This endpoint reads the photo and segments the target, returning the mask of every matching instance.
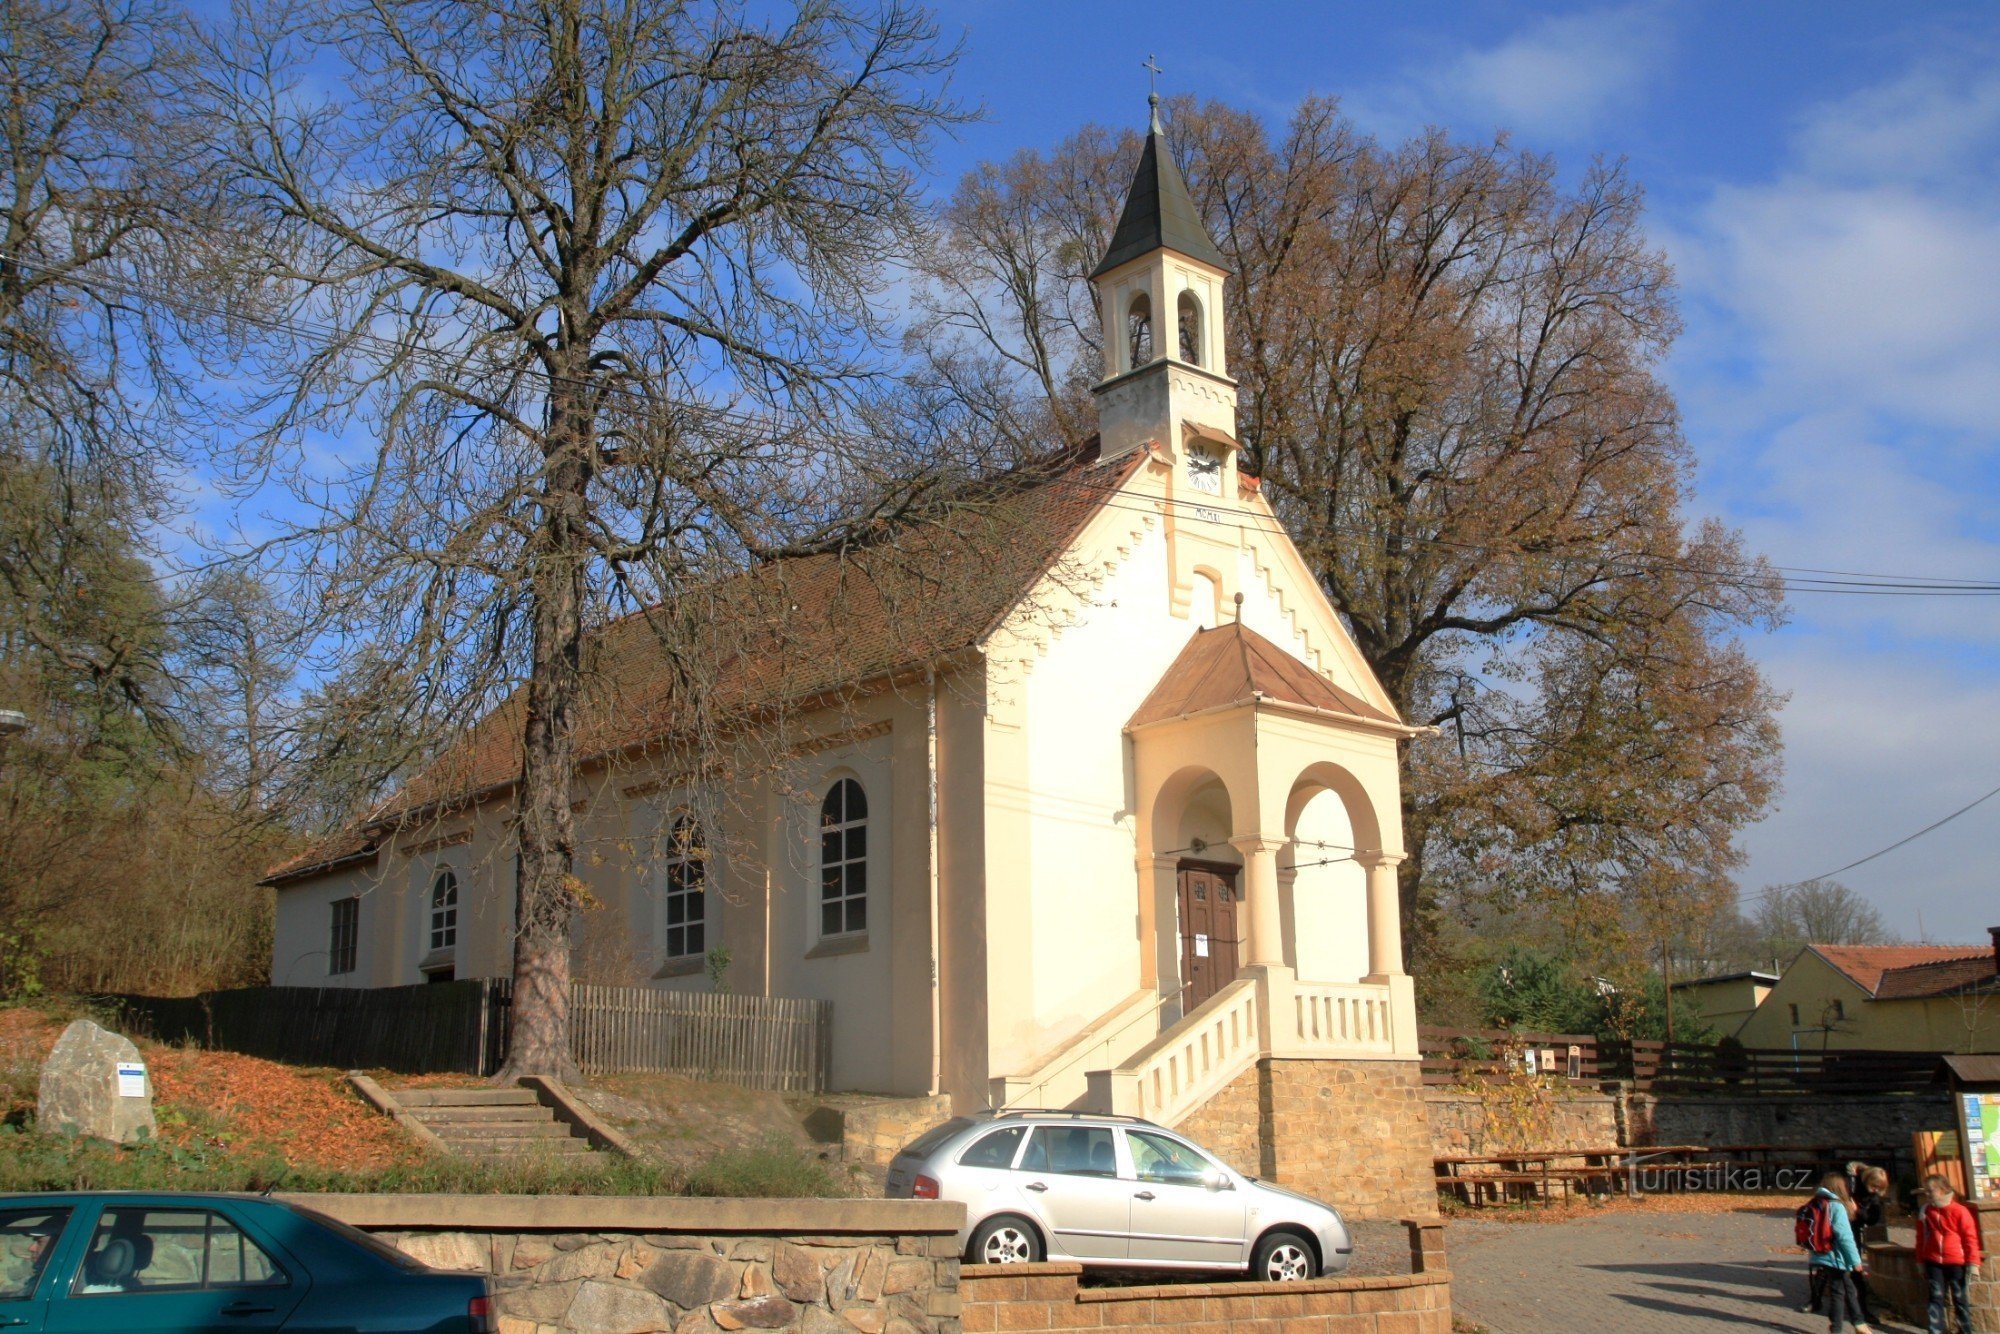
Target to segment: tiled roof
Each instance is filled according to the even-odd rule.
[[[1084,524],[1144,463],[1145,450],[1099,464],[1094,441],[960,491],[946,519],[896,530],[896,538],[838,552],[786,559],[609,623],[590,638],[588,692],[578,728],[577,752],[587,763],[733,720],[738,723],[785,704],[823,697],[935,661],[982,641],[1058,561]],[[366,818],[271,870],[265,884],[300,878],[370,854],[388,829],[421,813],[506,787],[520,775],[525,692],[518,689]]]
[[[1375,721],[1395,722],[1391,716],[1330,683],[1284,649],[1236,622],[1196,632],[1127,724],[1134,727],[1262,698]]]
[[[1815,945],[1808,947],[1872,996],[1881,984],[1885,973],[1895,970],[1984,958],[1990,966],[1993,956],[1989,946],[1891,946]]]
[[[2000,975],[1992,950],[1988,949],[1973,957],[1953,959],[1892,969],[1883,973],[1873,995],[1876,1000],[1916,999],[1949,995],[1979,988],[1983,984],[1993,984]]]

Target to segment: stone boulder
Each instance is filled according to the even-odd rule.
[[[138,1049],[130,1040],[86,1020],[76,1020],[65,1029],[42,1067],[38,1092],[37,1127],[44,1132],[73,1133],[125,1144],[152,1136],[157,1130],[152,1104],[150,1076],[141,1075],[139,1096],[128,1096],[120,1089],[119,1064],[143,1064]]]

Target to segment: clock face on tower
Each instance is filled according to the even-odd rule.
[[[1186,462],[1187,478],[1193,490],[1213,495],[1220,493],[1223,461],[1218,455],[1192,449],[1187,455]]]

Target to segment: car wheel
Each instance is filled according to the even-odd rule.
[[[1026,1220],[1013,1215],[1003,1215],[986,1221],[974,1233],[967,1251],[969,1262],[977,1264],[1005,1264],[1038,1262],[1045,1258],[1038,1230]]]
[[[1317,1267],[1312,1246],[1296,1233],[1276,1232],[1262,1238],[1255,1249],[1251,1272],[1252,1279],[1259,1281],[1300,1281],[1315,1277]]]

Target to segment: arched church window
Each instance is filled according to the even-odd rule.
[[[454,870],[442,867],[433,879],[430,901],[429,934],[429,947],[432,952],[455,949],[458,909],[458,884]]]
[[[1142,292],[1135,296],[1128,310],[1128,345],[1131,368],[1135,369],[1150,363],[1155,358],[1150,296]]]
[[[1202,364],[1201,353],[1202,339],[1200,302],[1191,291],[1183,291],[1177,300],[1177,319],[1180,360],[1197,366]]]
[[[705,955],[705,889],[707,850],[700,825],[693,815],[683,812],[673,822],[666,851],[664,903],[664,950],[669,959],[696,958]]]
[[[821,870],[820,935],[824,937],[861,933],[867,930],[867,799],[858,781],[844,777],[828,791],[821,809]]]

